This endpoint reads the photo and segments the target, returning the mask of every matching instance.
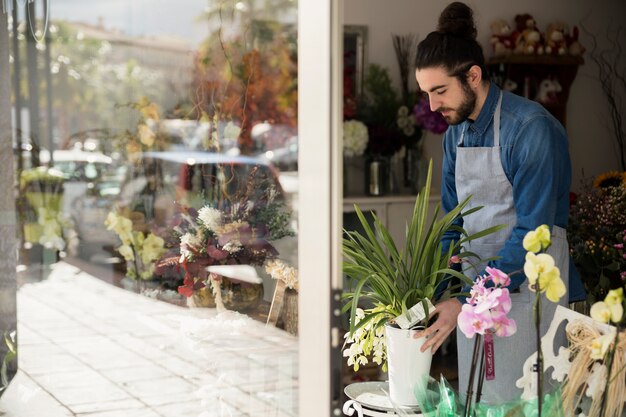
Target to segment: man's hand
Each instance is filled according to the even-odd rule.
[[[429,337],[420,349],[422,353],[431,347],[433,355],[441,345],[455,328],[457,324],[457,317],[461,311],[462,305],[455,297],[436,304],[436,309],[431,316],[437,316],[436,321],[423,331],[415,333],[414,338]]]

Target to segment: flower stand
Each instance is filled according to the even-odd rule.
[[[364,417],[362,416],[382,417],[395,416],[412,417],[423,416],[417,407],[409,407],[394,405],[389,395],[389,386],[388,382],[357,382],[349,385],[345,387],[344,392],[350,399],[344,403],[342,412],[348,416]]]

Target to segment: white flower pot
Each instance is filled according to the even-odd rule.
[[[414,394],[415,387],[424,376],[429,374],[431,365],[432,357],[431,351],[421,352],[420,349],[425,341],[425,338],[415,339],[412,336],[418,331],[424,328],[414,329],[401,329],[392,325],[385,325],[389,386],[391,400],[395,405],[406,406],[417,406],[417,401]]]

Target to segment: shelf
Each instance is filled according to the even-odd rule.
[[[503,57],[491,57],[486,64],[492,76],[493,81],[501,87],[505,84],[506,80],[511,80],[518,86],[512,92],[530,99],[535,99],[538,95],[543,80],[557,80],[561,87],[560,91],[554,93],[553,101],[542,103],[547,110],[565,126],[567,113],[566,109],[570,88],[576,76],[579,66],[584,64],[584,59],[579,56],[525,55],[512,55]]]
[[[535,65],[548,66],[559,65],[578,66],[584,64],[584,59],[579,56],[563,55],[565,56],[543,55],[508,55],[510,56],[498,57],[493,57],[487,60],[487,65],[511,64],[522,65]]]

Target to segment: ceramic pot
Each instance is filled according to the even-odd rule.
[[[420,349],[425,341],[425,338],[414,339],[413,336],[416,332],[423,329],[423,327],[411,329],[401,329],[395,325],[387,324],[385,328],[386,341],[389,385],[389,391],[392,402],[398,405],[411,407],[417,405],[417,401],[414,393],[414,389],[425,376],[429,375],[432,359],[432,355],[431,351],[421,352]]]

